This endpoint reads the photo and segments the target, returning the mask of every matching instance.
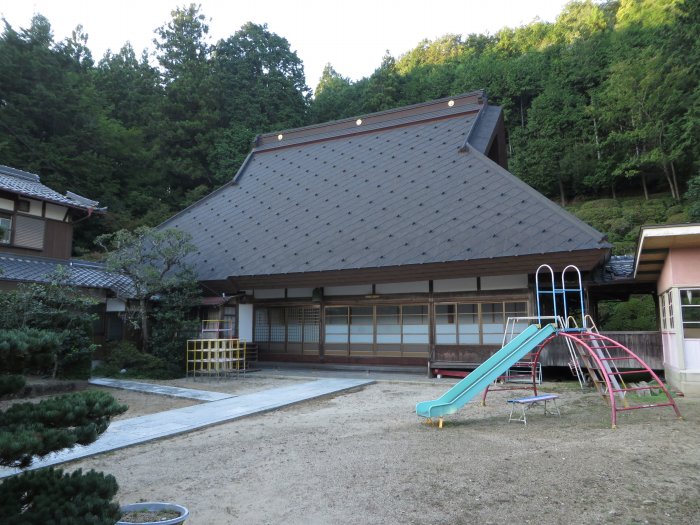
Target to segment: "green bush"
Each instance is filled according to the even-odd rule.
[[[685,207],[682,205],[678,204],[676,205],[670,206],[666,211],[667,216],[672,216],[677,214],[686,213]]]
[[[64,352],[60,356],[58,363],[57,376],[64,379],[89,379],[91,372],[93,351],[94,345],[89,345],[91,346],[66,349],[64,347]]]
[[[58,365],[58,355],[62,341],[61,334],[47,330],[31,328],[19,328],[21,329],[0,330],[0,371],[11,373],[25,373],[30,372],[42,374],[53,374]]]
[[[597,199],[592,201],[583,202],[580,207],[581,210],[603,209],[608,210],[618,207],[619,203],[616,199]]]
[[[96,472],[92,470],[84,474],[79,469],[71,473],[64,473],[61,469],[49,469],[26,472],[3,481],[0,493],[0,515],[5,525],[35,525],[58,524],[83,525],[112,525],[120,519],[121,515],[118,504],[112,501],[118,490],[117,482],[113,476]]]
[[[665,195],[653,195],[647,200],[642,197],[633,197],[614,199],[600,199],[583,202],[577,202],[567,208],[570,212],[602,233],[606,234],[609,240],[613,245],[613,254],[620,255],[633,253],[641,225],[654,224],[670,224],[683,223],[694,220],[700,221],[700,176],[690,180],[686,195],[687,205],[680,204]]]
[[[23,284],[13,291],[0,293],[0,325],[6,330],[34,330],[50,332],[53,343],[52,348],[42,347],[43,343],[29,352],[30,362],[24,365],[45,373],[49,371],[53,377],[89,378],[92,352],[96,348],[92,341],[92,323],[95,316],[90,312],[97,302],[69,283],[66,269],[59,269],[51,278],[51,283],[41,283]],[[18,364],[14,363],[3,369],[0,363],[0,370],[7,369]],[[0,336],[0,345],[5,339]],[[15,335],[16,340],[24,336]],[[36,337],[30,333],[29,337]]]
[[[629,300],[625,302],[607,301],[600,302],[598,306],[599,322],[599,328],[602,330],[615,331],[652,331],[657,330],[657,320],[655,307],[653,299],[650,295],[640,295],[638,296],[631,296]]]
[[[623,217],[613,219],[608,222],[608,227],[609,231],[613,232],[620,235],[624,235],[629,231],[632,226],[631,222],[627,219]]]
[[[700,175],[697,175],[690,179],[688,183],[687,191],[684,195],[687,202],[687,210],[690,220],[695,221],[700,221]]]
[[[690,221],[689,214],[684,211],[679,213],[673,214],[668,216],[665,222],[667,224],[681,224],[686,223]]]
[[[36,404],[30,403],[15,404],[0,414],[0,466],[27,468],[36,456],[40,457],[52,452],[79,444],[85,445],[94,442],[106,429],[112,417],[125,411],[128,407],[118,404],[109,393],[98,391],[86,391],[52,398]],[[120,516],[118,504],[112,501],[118,489],[116,480],[111,476],[91,471],[84,474],[79,470],[65,475],[61,470],[41,469],[5,479],[0,486],[0,514],[2,523],[17,525],[33,525],[56,524],[85,525],[91,524],[112,525]]]
[[[111,418],[126,411],[127,407],[118,403],[112,396],[104,392],[93,390],[63,395],[36,403],[17,403],[0,413],[0,466],[25,468],[29,466],[34,456],[42,456],[59,449],[71,447],[77,444],[85,445],[94,441],[107,427]]]
[[[110,377],[144,378],[157,379],[167,379],[179,377],[183,375],[181,368],[175,364],[153,355],[139,351],[132,342],[123,341],[107,347],[108,355],[103,364],[93,371],[93,375],[98,375]]]
[[[9,374],[0,374],[0,397],[7,395],[13,394],[17,393],[23,389],[26,383],[26,379],[23,375]]]

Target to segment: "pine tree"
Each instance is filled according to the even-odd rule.
[[[105,431],[112,417],[124,412],[128,407],[117,403],[111,395],[97,391],[86,391],[57,397],[37,403],[24,403],[16,404],[0,414],[0,466],[25,468],[30,466],[33,459],[64,448],[92,443]],[[84,474],[79,470],[72,473],[65,473],[59,469],[48,468],[23,473],[5,480],[0,487],[0,514],[5,524],[41,525],[49,523],[94,524],[112,525],[119,519],[120,513],[118,504],[112,501],[118,489],[117,481],[111,475],[90,471]]]

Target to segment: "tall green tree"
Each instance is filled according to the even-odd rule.
[[[45,17],[36,14],[29,28],[16,31],[7,23],[0,39],[0,88],[3,104],[0,114],[0,154],[4,163],[41,175],[44,183],[59,191],[71,190],[108,204],[116,200],[121,188],[116,174],[123,159],[134,146],[127,131],[118,121],[110,117],[103,99],[94,82],[92,74],[94,65],[87,44],[87,36],[78,28],[71,37],[62,42],[54,42],[50,24]],[[76,229],[76,244],[81,246],[87,231],[86,224]],[[93,220],[88,227],[99,226],[99,222]]]
[[[158,148],[160,137],[160,117],[164,96],[158,70],[150,64],[148,54],[144,51],[139,59],[131,45],[127,43],[116,53],[107,51],[94,70],[95,85],[104,98],[111,118],[119,122],[125,129],[123,136],[124,140],[112,147],[118,147],[118,162],[113,165],[113,177],[119,188],[117,197],[103,201],[110,208],[105,220],[107,231],[113,231],[124,228],[134,228],[142,224],[151,225],[159,223],[172,213],[172,208],[164,201],[162,188],[167,187],[168,182],[158,158]]]
[[[219,116],[213,101],[214,95],[211,71],[211,46],[208,42],[209,29],[206,18],[197,4],[173,9],[170,21],[156,30],[157,38],[153,40],[156,50],[156,56],[161,68],[161,82],[165,93],[159,115],[157,153],[163,169],[162,180],[167,182],[167,187],[160,189],[173,206],[180,207],[187,203],[186,193],[201,185],[211,187],[214,182],[208,159],[212,147]]]
[[[248,22],[230,37],[217,43],[212,62],[213,77],[216,86],[215,97],[219,119],[218,127],[209,159],[212,166],[215,182],[222,183],[231,179],[249,151],[252,139],[259,133],[302,126],[308,122],[308,107],[310,100],[310,91],[305,82],[303,64],[286,39],[268,30],[267,24],[260,25]]]
[[[342,76],[330,63],[325,66],[318,84],[314,93],[314,99],[310,106],[311,122],[318,123],[356,115],[362,113],[362,103],[360,92],[349,78]]]
[[[78,288],[71,285],[66,267],[60,267],[50,278],[50,282],[22,284],[15,290],[0,294],[0,325],[6,329],[15,329],[20,331],[30,329],[40,331],[39,338],[45,336],[53,341],[51,355],[44,357],[45,362],[37,362],[32,357],[33,369],[52,376],[89,378],[92,355],[96,347],[92,339],[92,324],[96,318],[94,311],[97,301]]]
[[[196,280],[192,268],[186,264],[187,255],[195,249],[188,234],[176,229],[158,229],[142,226],[133,231],[121,230],[117,232],[100,236],[95,241],[106,253],[105,262],[109,270],[123,274],[130,278],[133,287],[123,299],[127,302],[137,301],[136,307],[126,312],[136,329],[140,330],[142,350],[150,350],[150,320],[154,303],[164,303],[168,295],[188,290],[187,298],[180,301],[185,303],[190,299],[190,307],[198,290],[193,285]]]

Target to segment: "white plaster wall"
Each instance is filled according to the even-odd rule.
[[[661,336],[664,356],[664,363],[665,363],[677,368],[679,367],[679,363],[678,354],[676,347],[676,336],[675,332],[662,332]]]
[[[433,291],[436,292],[469,291],[477,291],[477,278],[455,278],[453,279],[448,279],[434,280],[433,285]]]
[[[292,298],[307,298],[312,297],[313,292],[313,288],[287,288],[287,297]]]
[[[29,200],[30,208],[28,213],[31,215],[40,216],[42,216],[42,211],[43,207],[41,201],[34,200],[32,199],[27,199]]]
[[[50,219],[62,221],[65,217],[66,209],[65,207],[56,205],[55,204],[47,203],[46,206],[46,217]]]
[[[285,296],[284,289],[254,289],[254,295],[256,299],[271,299],[284,298]]]
[[[339,286],[333,286],[325,287],[323,292],[325,296],[333,296],[356,295],[367,295],[372,293],[372,286],[368,284],[368,285]]]
[[[493,290],[516,289],[528,288],[528,281],[527,274],[520,274],[516,275],[489,276],[481,278],[481,290]]]
[[[419,281],[417,282],[387,283],[375,285],[376,293],[381,294],[408,293],[429,293],[429,281]]]
[[[240,304],[238,314],[238,331],[239,339],[249,342],[253,341],[253,304]]]
[[[691,370],[700,371],[700,339],[685,339],[684,342],[685,370]]]
[[[124,312],[126,309],[126,304],[123,300],[115,298],[107,298],[106,303],[106,312]]]

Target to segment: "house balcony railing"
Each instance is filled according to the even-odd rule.
[[[658,370],[663,370],[663,351],[661,333],[657,331],[630,332],[624,331],[603,331],[602,334],[615,340],[635,353],[653,369]],[[437,345],[430,359],[431,366],[446,366],[450,368],[474,368],[486,360],[498,350],[500,346],[477,346]],[[554,338],[541,354],[540,361],[543,367],[569,367],[570,354],[562,338]]]

